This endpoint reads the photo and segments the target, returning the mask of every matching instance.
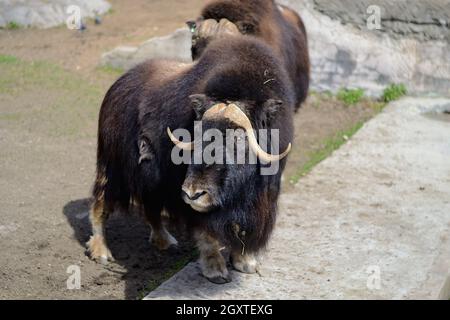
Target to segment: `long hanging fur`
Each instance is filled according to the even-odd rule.
[[[238,36],[212,41],[199,60],[191,64],[157,60],[151,60],[135,67],[122,76],[107,92],[100,110],[98,136],[97,169],[98,178],[94,186],[94,197],[102,196],[107,207],[119,206],[127,208],[131,202],[143,206],[146,215],[158,221],[164,207],[170,216],[182,220],[192,228],[203,228],[213,233],[225,243],[237,248],[243,244],[237,239],[233,224],[238,224],[245,233],[245,242],[248,250],[257,251],[265,246],[272,230],[276,216],[276,204],[280,187],[281,173],[285,160],[281,164],[282,168],[278,174],[270,177],[257,175],[260,164],[246,167],[248,179],[240,181],[239,172],[235,172],[233,189],[223,192],[223,207],[213,213],[202,214],[195,211],[181,199],[181,187],[186,175],[187,165],[174,165],[171,160],[171,153],[174,146],[166,134],[166,128],[185,128],[191,131],[197,115],[192,106],[189,96],[193,94],[204,94],[212,101],[241,101],[255,128],[265,127],[280,129],[281,149],[293,140],[292,118],[295,102],[295,94],[288,76],[273,49],[254,37]],[[284,102],[282,109],[267,122],[267,111],[262,106],[268,99],[278,99]],[[208,124],[223,130],[230,125],[225,121]],[[148,154],[141,160],[143,149]],[[246,189],[246,193],[235,192]]]

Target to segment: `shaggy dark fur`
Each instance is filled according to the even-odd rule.
[[[246,233],[245,241],[248,250],[256,251],[265,246],[275,221],[277,196],[279,192],[281,172],[273,176],[265,177],[259,175],[259,165],[228,166],[224,175],[230,182],[220,190],[221,206],[210,213],[199,213],[192,210],[181,198],[181,187],[186,175],[187,165],[173,165],[170,157],[173,146],[166,133],[167,126],[172,129],[183,128],[193,131],[193,123],[197,116],[214,104],[220,102],[235,101],[241,105],[250,118],[256,129],[262,127],[280,129],[281,141],[280,148],[284,150],[293,137],[292,121],[295,99],[290,80],[270,47],[253,37],[237,36],[211,42],[198,62],[181,66],[174,62],[153,60],[137,66],[121,77],[107,92],[100,111],[98,138],[97,179],[94,188],[94,197],[99,198],[104,195],[105,206],[109,208],[119,205],[127,209],[132,200],[141,205],[148,219],[156,226],[160,223],[162,209],[166,208],[171,217],[181,218],[192,228],[206,229],[224,243],[241,248],[231,227],[232,223],[238,223]],[[194,109],[190,98],[191,94],[205,94],[209,102],[199,110],[199,105]],[[226,121],[213,123],[205,121],[204,125],[216,127],[223,130],[231,125]],[[269,99],[282,100],[275,110],[266,103]],[[149,154],[138,164],[143,150]],[[202,170],[201,166],[192,166],[189,171]],[[286,160],[281,160],[282,168]],[[221,187],[220,181],[214,181]]]
[[[305,101],[309,87],[310,71],[310,66],[306,31],[302,20],[296,12],[285,6],[279,6],[272,0],[220,0],[210,2],[203,9],[197,23],[200,24],[202,20],[213,19],[218,20],[225,18],[234,23],[243,34],[252,35],[261,38],[272,47],[282,60],[290,77],[294,84],[296,95],[296,110]],[[197,59],[202,53],[204,49],[208,45],[209,39],[197,39],[192,48],[193,60]]]

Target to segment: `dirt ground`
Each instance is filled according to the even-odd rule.
[[[33,299],[136,299],[155,287],[194,257],[192,245],[182,233],[174,232],[181,245],[166,252],[159,252],[148,243],[149,229],[139,216],[114,215],[109,221],[107,227],[107,240],[117,262],[104,266],[87,259],[84,244],[91,233],[87,217],[91,185],[94,179],[97,117],[102,97],[119,73],[97,67],[101,54],[119,45],[134,45],[153,36],[166,34],[183,25],[186,20],[196,16],[203,0],[177,1],[111,0],[113,11],[104,17],[101,25],[97,26],[89,21],[86,32],[70,31],[63,27],[46,30],[0,30],[0,299],[28,298]],[[324,141],[371,117],[376,111],[371,102],[363,102],[353,106],[346,106],[334,98],[314,93],[295,118],[296,138],[285,176],[285,188],[289,188],[289,180],[310,158],[312,154],[323,147]],[[73,265],[81,267],[81,289],[67,290],[68,268]]]

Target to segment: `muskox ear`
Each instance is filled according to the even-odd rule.
[[[264,109],[266,113],[266,116],[269,121],[274,118],[281,108],[283,106],[284,102],[282,100],[272,99],[268,99],[264,104]]]
[[[138,141],[139,155],[138,164],[140,165],[143,161],[147,160],[151,160],[153,157],[153,151],[150,142],[145,136],[141,135]]]
[[[189,95],[190,102],[191,100],[191,105],[196,114],[197,119],[202,119],[203,115],[206,110],[208,102],[208,99],[206,95],[202,94],[194,94],[190,96]]]

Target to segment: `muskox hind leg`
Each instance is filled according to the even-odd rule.
[[[169,247],[178,245],[177,241],[167,230],[164,225],[162,220],[161,213],[163,208],[162,203],[158,199],[163,198],[156,195],[150,197],[146,197],[147,201],[144,202],[144,212],[147,220],[151,227],[150,243],[160,250],[167,250]]]
[[[107,246],[104,235],[104,225],[108,216],[113,210],[112,206],[105,204],[104,195],[104,190],[97,195],[94,193],[95,198],[90,213],[90,219],[93,231],[93,234],[87,244],[88,251],[92,259],[100,262],[106,264],[108,260],[112,260],[112,256],[110,251]]]
[[[236,270],[244,273],[248,273],[252,274],[257,272],[258,263],[255,255],[251,253],[244,253],[240,250],[236,251],[232,251],[231,254],[231,261],[233,266]]]
[[[150,243],[156,247],[160,250],[166,250],[170,247],[173,246],[177,246],[178,244],[177,240],[170,234],[162,223],[158,225],[157,225],[150,223],[152,230],[151,229],[150,239]]]
[[[222,284],[230,282],[231,278],[227,268],[225,260],[221,253],[222,249],[218,240],[210,235],[203,231],[196,231],[194,234],[200,254],[199,260],[202,272],[205,277],[210,281],[217,284]]]

